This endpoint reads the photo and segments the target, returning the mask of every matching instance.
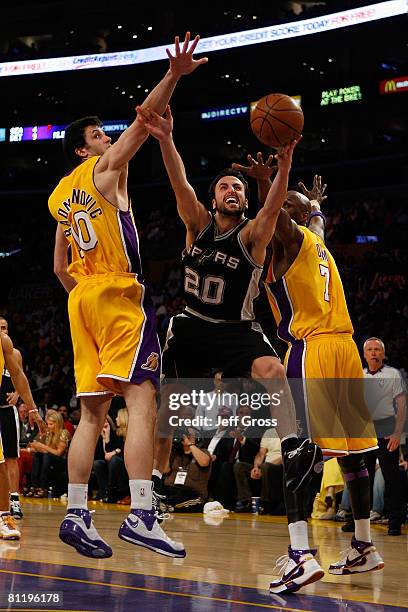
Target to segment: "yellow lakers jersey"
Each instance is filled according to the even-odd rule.
[[[60,223],[69,242],[70,247],[68,272],[78,281],[85,276],[98,274],[131,272],[141,275],[138,236],[131,209],[125,212],[120,210],[110,202],[97,190],[93,179],[94,169],[100,156],[93,156],[83,162],[70,173],[62,178],[50,196],[48,204],[51,214]]]
[[[298,226],[304,235],[303,241],[299,252],[295,260],[281,279],[273,283],[272,262],[270,266],[265,284],[268,297],[278,329],[279,337],[289,342],[328,333],[346,333],[353,334],[353,328],[348,311],[341,279],[335,261],[320,237],[306,227]]]

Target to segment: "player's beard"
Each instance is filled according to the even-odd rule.
[[[223,202],[220,207],[217,203],[216,208],[216,212],[225,216],[237,217],[238,218],[242,216],[245,210],[245,205],[241,203],[238,205],[240,206],[235,209],[228,209]]]

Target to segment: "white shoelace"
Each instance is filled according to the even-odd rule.
[[[348,548],[340,552],[340,559],[335,565],[341,564],[345,563],[350,553],[356,550],[351,546],[348,547]]]
[[[281,576],[283,575],[288,564],[291,560],[289,556],[287,555],[283,555],[277,559],[275,563],[275,566],[272,572],[272,575]]]
[[[170,514],[167,512],[162,512],[160,509],[160,500],[164,500],[165,496],[158,493],[153,490],[152,493],[153,506],[155,511],[155,517],[158,519],[162,520],[166,520],[170,518]]]

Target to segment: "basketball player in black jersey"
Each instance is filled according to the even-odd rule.
[[[268,245],[272,237],[278,212],[285,198],[295,141],[284,147],[277,156],[278,170],[264,206],[252,221],[244,216],[248,205],[248,185],[243,175],[229,168],[221,172],[212,182],[209,191],[212,209],[212,214],[198,200],[194,190],[187,180],[184,165],[172,139],[173,122],[169,106],[163,118],[152,110],[138,107],[137,111],[144,119],[148,131],[159,141],[164,162],[171,184],[176,196],[178,212],[186,227],[186,248],[183,254],[184,273],[185,311],[171,319],[163,355],[163,374],[165,378],[199,378],[212,369],[222,370],[225,375],[241,376],[249,373],[252,378],[261,379],[269,392],[274,381],[279,380],[282,391],[277,428],[282,441],[287,478],[293,488],[305,486],[312,470],[321,460],[320,450],[308,440],[302,446],[297,438],[294,406],[283,367],[271,345],[254,319],[254,301],[259,294],[259,284]],[[156,471],[153,476],[159,477],[167,462],[171,446],[171,438],[156,439]]]
[[[19,450],[19,417],[16,406],[19,396],[18,392],[15,391],[11,376],[7,368],[4,368],[0,387],[0,430],[2,434],[3,447],[6,469],[8,475],[10,494],[10,511],[12,516],[16,519],[22,519],[23,515],[21,505],[19,499],[19,468],[18,464]],[[8,336],[8,321],[4,318],[0,316],[0,331]],[[13,353],[16,360],[22,369],[23,366],[21,352],[17,349],[13,347]]]
[[[10,373],[13,384],[25,402],[29,410],[29,422],[32,428],[36,424],[42,434],[45,430],[46,426],[40,416],[37,408],[34,402],[28,381],[22,369],[14,351],[13,343],[7,334],[0,330],[0,386],[3,378],[3,372]],[[19,539],[21,535],[9,510],[10,504],[10,497],[9,478],[5,464],[3,449],[3,436],[6,438],[8,434],[8,422],[5,428],[3,422],[0,427],[0,539]]]

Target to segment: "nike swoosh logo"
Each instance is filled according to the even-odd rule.
[[[282,576],[282,582],[286,583],[287,582],[303,575],[304,573],[303,562],[301,566],[297,566],[291,570],[288,574]]]
[[[351,560],[350,560],[348,556],[347,557],[346,562],[346,566],[349,567],[353,567],[359,565],[363,565],[366,561],[366,553],[363,553],[357,557]],[[364,563],[361,563],[361,561],[364,561]]]
[[[136,519],[134,522],[132,519],[128,518],[127,521],[130,526],[134,528],[136,528],[137,527],[139,523],[139,519]]]

